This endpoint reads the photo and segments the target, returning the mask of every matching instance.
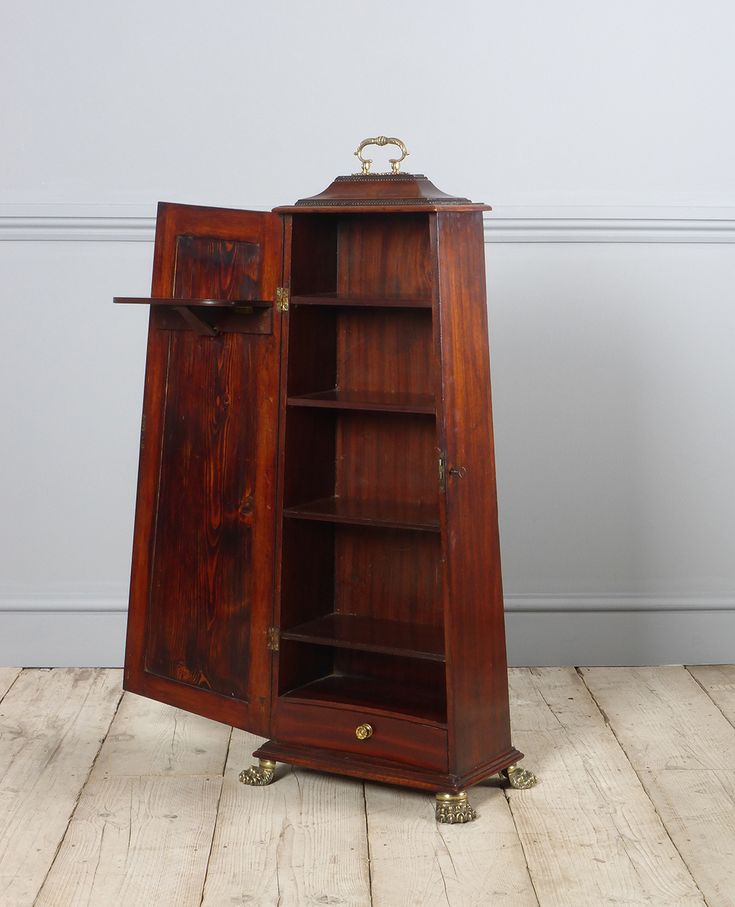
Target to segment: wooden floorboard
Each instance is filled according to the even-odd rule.
[[[511,670],[513,737],[515,745],[525,753],[528,764],[542,778],[538,786],[528,791],[509,791],[509,799],[540,903],[561,907],[648,904],[658,907],[681,907],[705,904],[701,895],[625,755],[574,668]]]
[[[735,729],[723,713],[732,702],[726,691],[716,691],[715,675],[706,669],[687,670],[683,667],[630,668],[623,673],[618,669],[590,668],[581,672],[589,689],[607,716],[612,728],[710,907],[733,907],[735,903]],[[695,679],[697,675],[714,686],[711,697]],[[718,695],[724,709],[712,700]]]
[[[706,666],[689,666],[688,670],[707,693],[729,722],[735,728],[735,665],[708,665]]]
[[[477,821],[464,825],[436,825],[434,798],[423,793],[375,784],[365,784],[373,900],[374,907],[489,907],[534,907],[538,905],[519,838],[503,790],[498,786],[480,785],[470,791],[470,800],[478,815]]]
[[[513,739],[542,781],[529,791],[503,790],[494,779],[469,791],[479,819],[465,826],[437,826],[431,795],[279,766],[276,783],[261,788],[242,785],[236,778],[261,740],[251,735],[133,695],[120,696],[120,672],[85,669],[32,670],[0,669],[0,904],[4,907],[223,907],[240,904],[286,907],[345,905],[352,907],[561,907],[619,905],[735,907],[735,666],[515,670],[511,672]]]
[[[134,694],[125,693],[95,765],[95,774],[128,775],[159,775],[166,778],[175,775],[223,775],[230,737],[230,728],[221,724]]]
[[[27,907],[32,904],[43,883],[117,706],[120,695],[120,672],[89,669],[24,670],[12,685],[0,704],[0,903],[5,907]]]
[[[125,694],[48,876],[36,902],[39,907],[154,905],[161,907],[200,907],[221,789],[224,767],[231,728],[130,694]]]
[[[21,668],[4,667],[0,667],[0,703],[21,672]]]
[[[67,907],[71,905],[173,905],[184,907],[199,907],[220,788],[220,779],[192,776],[163,778],[155,776],[121,776],[91,779],[87,785],[53,867],[36,902],[39,907]]]
[[[230,749],[202,907],[220,907],[231,904],[277,905],[283,907],[329,904],[362,907],[371,904],[363,787],[362,782],[279,765],[276,782],[263,787],[245,786],[238,781],[240,771],[254,763],[250,754],[264,741],[247,733],[234,731]]]

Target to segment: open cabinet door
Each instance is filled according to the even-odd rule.
[[[158,210],[133,556],[124,685],[126,689],[259,734],[269,734],[271,669],[267,635],[273,612],[273,554],[279,390],[280,317],[274,301],[282,272],[282,223],[278,214],[163,204]],[[172,298],[192,301],[189,306],[169,303]]]

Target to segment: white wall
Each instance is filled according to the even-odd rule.
[[[356,169],[351,151],[366,134],[398,134],[410,145],[409,169],[427,173],[441,188],[495,204],[487,229],[493,380],[510,655],[516,663],[732,661],[735,647],[735,425],[733,420],[735,309],[735,176],[731,161],[735,83],[729,43],[735,11],[727,2],[576,2],[340,3],[132,2],[117,6],[76,0],[57,5],[7,0],[0,7],[0,89],[4,136],[0,148],[0,263],[2,312],[0,494],[0,662],[119,664],[122,648],[145,342],[145,313],[112,309],[112,294],[146,295],[150,280],[153,213],[158,199],[264,208],[321,190],[335,175]]]

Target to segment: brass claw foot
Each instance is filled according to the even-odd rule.
[[[538,783],[538,779],[533,772],[516,764],[512,764],[501,772],[501,777],[505,778],[513,789],[527,789],[532,787]]]
[[[242,771],[239,776],[239,781],[244,784],[255,786],[264,786],[270,784],[274,779],[275,775],[276,763],[265,759],[259,759],[259,766],[252,766]]]
[[[466,792],[462,791],[456,794],[450,793],[436,793],[436,822],[444,824],[461,824],[473,821],[476,817],[476,812],[468,801]]]

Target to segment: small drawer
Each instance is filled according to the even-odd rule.
[[[447,730],[396,718],[384,717],[355,710],[318,706],[280,699],[277,704],[274,737],[278,743],[292,743],[334,750],[352,754],[378,758],[442,772],[448,771]]]

